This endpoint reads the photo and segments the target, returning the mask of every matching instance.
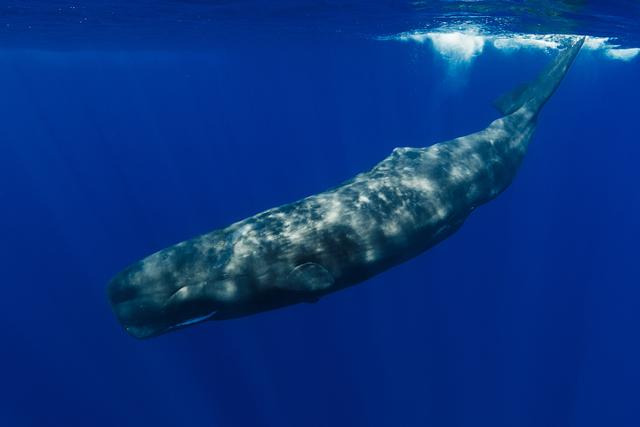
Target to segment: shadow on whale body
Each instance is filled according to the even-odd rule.
[[[164,249],[133,264],[114,277],[108,287],[108,296],[116,316],[127,332],[138,338],[147,338],[203,321],[229,319],[302,302],[314,302],[324,295],[361,282],[428,249],[455,232],[474,209],[496,197],[511,183],[527,150],[539,111],[558,86],[583,44],[583,38],[562,51],[536,80],[501,98],[496,105],[504,115],[481,131],[424,148],[399,148],[372,169],[328,191],[263,212],[229,226]]]

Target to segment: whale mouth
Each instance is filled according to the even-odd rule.
[[[206,321],[211,319],[219,312],[216,310],[208,314],[202,316],[198,316],[169,326],[163,329],[159,327],[153,327],[150,325],[123,325],[125,330],[131,335],[139,339],[149,338],[153,337],[184,328],[185,327]]]
[[[141,283],[136,278],[136,271],[135,267],[122,272],[112,279],[107,288],[108,298],[119,322],[128,333],[138,339],[143,339],[156,336],[211,319],[217,314],[218,310],[213,301],[205,296],[200,292],[186,292],[182,291],[185,287],[175,290],[175,285],[168,286],[166,282],[158,278]]]
[[[191,325],[198,323],[203,322],[212,318],[217,314],[218,310],[215,310],[210,313],[205,315],[192,318],[179,323],[175,325],[169,327],[166,331],[167,332],[176,329]]]
[[[119,322],[128,333],[136,338],[141,339],[149,338],[180,329],[184,327],[212,319],[219,311],[211,309],[210,303],[192,301],[187,304],[157,304],[157,299],[143,296],[118,302],[110,297],[113,310]]]

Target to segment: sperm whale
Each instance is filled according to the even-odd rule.
[[[235,318],[297,303],[317,301],[320,297],[363,281],[423,252],[454,233],[477,207],[493,199],[508,187],[519,169],[534,131],[539,111],[556,89],[578,53],[584,40],[576,40],[558,54],[536,80],[501,98],[496,105],[503,115],[481,131],[423,148],[397,148],[376,166],[335,188],[258,214],[223,228],[161,250],[131,265],[115,276],[108,285],[108,297],[118,320],[127,332],[137,338],[147,338],[203,321]]]

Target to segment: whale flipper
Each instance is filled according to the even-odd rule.
[[[292,270],[284,284],[285,288],[292,291],[306,293],[313,293],[327,289],[334,283],[334,278],[328,270],[322,266],[313,262],[309,262],[297,266]]]

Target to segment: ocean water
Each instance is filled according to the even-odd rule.
[[[0,8],[0,272],[2,291],[0,302],[0,426],[638,426],[640,395],[640,251],[640,167],[640,9],[637,2],[539,1],[368,1],[133,1],[128,2],[6,1]],[[234,320],[204,323],[142,342],[131,337],[119,326],[106,298],[106,284],[122,267],[160,249],[265,210],[328,189],[371,167],[399,146],[424,146],[480,130],[499,115],[491,104],[500,95],[534,76],[574,34],[590,37],[562,84],[540,114],[538,128],[519,174],[508,190],[473,213],[459,232],[424,254],[359,285],[325,297],[315,304],[302,304]]]

